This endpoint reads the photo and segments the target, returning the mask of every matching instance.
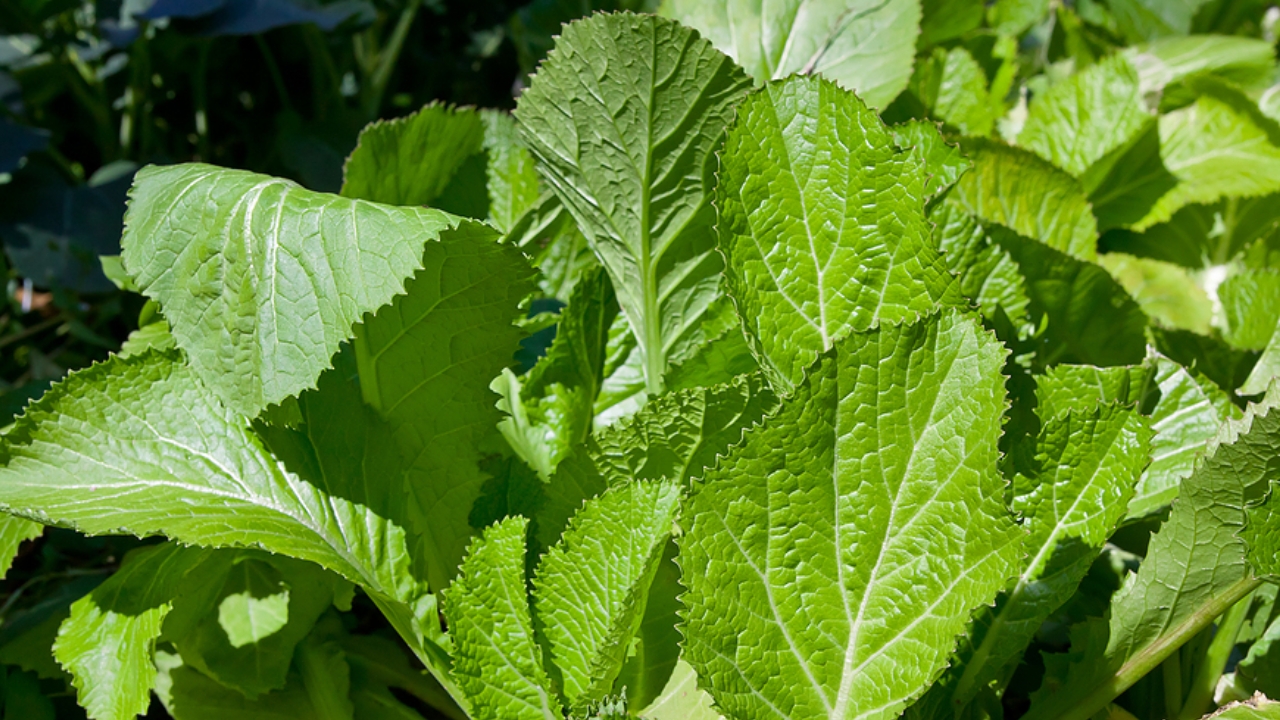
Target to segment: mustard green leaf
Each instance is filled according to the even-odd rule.
[[[757,0],[666,0],[661,12],[695,29],[744,68],[759,84],[796,74],[818,74],[856,93],[872,107],[883,108],[904,89],[911,74],[916,38],[920,31],[921,9],[919,0],[786,0],[776,3],[762,3]]]
[[[899,149],[877,116],[853,94],[818,78],[794,78],[769,84],[743,102],[725,143],[716,195],[721,250],[727,258],[726,282],[760,361],[777,387],[785,393],[798,382],[815,357],[849,332],[907,320],[942,305],[955,304],[959,298],[945,264],[932,243],[924,215],[925,173],[921,160]]]
[[[947,656],[975,608],[991,602],[1018,568],[1024,537],[1003,505],[1004,483],[997,468],[999,430],[1006,403],[1002,368],[1007,351],[969,316],[947,312],[912,323],[849,335],[823,354],[781,409],[730,450],[695,488],[687,516],[693,525],[679,541],[686,593],[685,654],[719,708],[730,717],[827,718],[892,718],[928,687],[946,665]]]
[[[569,211],[611,277],[621,307],[637,339],[648,393],[659,393],[671,356],[680,354],[699,327],[702,317],[717,296],[722,261],[714,251],[713,212],[710,203],[712,157],[735,106],[750,88],[750,80],[736,65],[693,31],[663,18],[622,13],[600,14],[566,25],[557,43],[517,103],[516,118],[541,175]]]

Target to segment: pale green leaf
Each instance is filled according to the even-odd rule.
[[[481,115],[471,108],[454,108],[448,105],[433,103],[406,117],[372,123],[362,130],[356,147],[345,163],[342,196],[401,206],[431,206],[443,192],[467,159],[481,150],[487,134]]]
[[[421,583],[413,573],[405,529],[371,506],[367,488],[355,478],[321,476],[305,479],[286,469],[268,452],[243,419],[226,408],[177,355],[153,352],[130,359],[115,358],[73,374],[33,405],[0,447],[0,504],[9,511],[90,534],[129,532],[138,535],[164,534],[181,542],[209,547],[255,547],[315,562],[385,597],[409,601],[421,594]]]
[[[1137,410],[1105,404],[1090,411],[1069,413],[1046,419],[1035,443],[1034,470],[1014,478],[1012,509],[1021,515],[1029,534],[1025,546],[1027,557],[1016,580],[997,600],[994,608],[979,610],[972,632],[962,641],[956,664],[950,672],[956,679],[950,698],[953,706],[966,706],[989,684],[1002,693],[1029,644],[1048,616],[1072,596],[1105,542],[1121,519],[1148,456],[1151,432]]]
[[[422,246],[466,222],[437,210],[390,207],[308,191],[290,181],[198,164],[143,168],[134,181],[122,242],[124,263],[144,293],[159,302],[195,374],[230,409],[252,418],[265,408],[312,386],[356,321],[401,293],[405,282],[421,265]]]
[[[1032,101],[1026,121],[1017,138],[1017,143],[1078,178],[1097,173],[1095,165],[1133,143],[1153,119],[1143,104],[1137,73],[1124,58],[1113,57],[1089,67],[1050,87],[1047,92]]]
[[[1264,393],[1271,382],[1274,378],[1280,376],[1280,326],[1277,326],[1256,364],[1245,381],[1238,389],[1238,393],[1242,395],[1258,395]]]
[[[1206,717],[1206,720],[1280,720],[1280,702],[1273,701],[1259,694],[1252,699],[1236,703],[1232,703]]]
[[[962,146],[973,165],[973,169],[962,177],[949,197],[982,222],[1002,225],[1058,251],[1079,259],[1091,261],[1096,258],[1097,227],[1089,204],[1077,180],[1032,154],[995,141],[969,140]]]
[[[1023,535],[1003,506],[997,444],[1005,406],[1003,346],[969,317],[949,312],[911,324],[852,334],[824,354],[780,410],[733,447],[695,488],[689,515],[693,526],[680,541],[686,596],[685,655],[720,707],[731,718],[893,718],[934,680],[974,609],[992,601],[1018,566]]]
[[[152,653],[163,622],[190,573],[213,571],[208,562],[212,555],[209,550],[186,548],[168,543],[138,550],[128,556],[119,571],[88,595],[72,605],[71,616],[61,625],[53,650],[58,662],[73,675],[79,703],[93,720],[130,720],[147,711],[156,678],[156,669],[152,663]]]
[[[1179,183],[1159,199],[1143,219],[1133,227],[1139,231],[1170,219],[1177,210],[1192,203],[1213,203],[1224,197],[1251,197],[1277,192],[1280,188],[1280,129],[1273,120],[1266,118],[1250,100],[1238,91],[1219,83],[1201,83],[1196,86],[1202,93],[1192,104],[1165,114],[1159,120],[1160,152],[1164,165]]]
[[[775,3],[762,3],[758,0],[666,0],[662,12],[695,29],[744,68],[760,84],[795,74],[818,74],[854,92],[875,108],[884,108],[905,88],[912,71],[913,54],[921,20],[920,0],[785,0]]]
[[[175,348],[176,344],[167,322],[161,318],[156,321],[143,326],[136,330],[131,332],[120,348],[118,354],[125,358],[143,354],[150,350],[166,351]]]
[[[925,187],[926,201],[944,194],[971,166],[958,147],[947,142],[936,124],[925,120],[914,120],[890,128],[895,142],[900,148],[910,151],[911,155],[921,161],[927,176]]]
[[[1280,321],[1280,270],[1254,270],[1244,269],[1230,275],[1218,288],[1217,294],[1222,306],[1223,318],[1223,338],[1234,347],[1247,350],[1262,350],[1267,346]]]
[[[1213,311],[1213,304],[1203,287],[1187,269],[1171,263],[1119,253],[1106,253],[1097,260],[1137,302],[1147,316],[1166,327],[1188,330],[1205,335],[1210,334]]]
[[[698,687],[696,673],[688,663],[681,659],[676,665],[669,681],[661,693],[652,703],[639,713],[641,717],[651,720],[724,720],[715,710],[710,696]]]
[[[999,32],[1008,35],[1020,35],[1033,25],[1043,20],[1050,9],[1050,0],[996,0],[988,10],[988,23]]]
[[[1259,38],[1221,35],[1192,35],[1184,37],[1166,37],[1122,50],[1122,55],[1137,69],[1141,91],[1144,96],[1163,91],[1165,87],[1197,75],[1211,74],[1223,77],[1243,86],[1250,86],[1259,79],[1269,83],[1275,66],[1275,51],[1271,43]]]
[[[993,318],[1000,309],[1012,320],[1022,320],[1026,315],[1030,301],[1027,296],[1026,283],[1018,266],[1008,252],[990,237],[976,219],[955,202],[946,199],[936,205],[928,216],[934,227],[934,237],[950,270],[958,276],[960,293],[975,303],[984,317]]]
[[[1187,35],[1190,31],[1193,18],[1199,8],[1209,0],[1109,0],[1108,5],[1117,25],[1123,34],[1131,43],[1166,36]]]
[[[678,485],[672,482],[634,482],[612,488],[584,505],[570,523],[560,542],[541,559],[534,581],[534,604],[540,622],[545,626],[551,657],[561,672],[564,695],[575,708],[606,698],[625,660],[628,647],[644,615],[647,596],[663,551],[672,533],[681,495]]]
[[[785,391],[796,385],[815,357],[851,331],[904,321],[958,299],[945,263],[932,244],[924,213],[925,172],[920,160],[897,148],[889,131],[855,95],[819,78],[795,78],[769,84],[743,102],[722,154],[716,201],[719,212],[720,247],[727,259],[726,281],[761,363],[776,386]]]
[[[506,718],[513,720],[561,720],[562,712],[542,662],[542,652],[534,637],[525,583],[525,539],[528,523],[523,517],[513,517],[491,527],[473,543],[457,578],[445,593],[445,612],[455,644],[453,676],[470,701],[473,714],[479,717]]]
[[[1155,433],[1151,443],[1151,463],[1140,480],[1128,509],[1129,517],[1140,517],[1157,511],[1170,503],[1177,494],[1180,482],[1192,472],[1208,441],[1217,434],[1223,422],[1229,419],[1239,419],[1241,413],[1227,394],[1198,372],[1186,368],[1162,356],[1157,356],[1155,382],[1160,392],[1160,397],[1150,415]]]
[[[1183,481],[1169,516],[1152,539],[1138,572],[1129,576],[1112,601],[1108,620],[1094,622],[1093,640],[1078,651],[1063,680],[1035,695],[1027,720],[1040,720],[1060,717],[1069,711],[1077,717],[1087,717],[1129,687],[1139,677],[1257,586],[1246,560],[1246,543],[1239,535],[1246,526],[1246,505],[1264,495],[1274,473],[1275,448],[1280,438],[1280,413],[1274,412],[1275,397],[1249,408],[1242,419],[1226,422],[1191,475]]]
[[[650,395],[659,392],[671,357],[682,353],[717,294],[722,261],[714,251],[713,212],[709,201],[712,165],[710,157],[732,115],[733,107],[750,88],[750,79],[726,57],[691,30],[661,17],[602,13],[566,26],[553,50],[518,101],[516,116],[543,178],[568,209],[612,278],[619,303],[636,335],[643,358],[644,375]]]
[[[1003,98],[992,96],[985,71],[963,46],[948,49],[941,58],[940,76],[932,109],[937,117],[966,135],[985,136],[991,133],[997,120],[1004,112]]]

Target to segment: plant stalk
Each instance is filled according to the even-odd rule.
[[[379,54],[377,64],[368,80],[368,93],[365,97],[364,109],[366,117],[371,120],[378,117],[384,95],[392,72],[397,62],[420,5],[420,0],[409,0],[402,11],[385,48]]]
[[[1179,716],[1183,698],[1182,679],[1181,654],[1178,650],[1168,656],[1161,664],[1163,692],[1166,710],[1165,715],[1169,718],[1175,718]]]

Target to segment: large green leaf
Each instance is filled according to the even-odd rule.
[[[91,593],[72,605],[71,616],[62,623],[53,650],[58,662],[73,675],[79,703],[93,720],[131,720],[148,709],[157,671],[152,662],[152,654],[164,620],[192,572],[218,572],[212,566],[226,557],[210,562],[214,554],[208,550],[182,547],[169,543],[138,550],[127,556],[120,570]]]
[[[696,674],[691,666],[681,659],[677,664],[670,680],[661,693],[652,703],[641,712],[641,716],[653,720],[722,720],[721,716],[714,710],[710,696],[698,687]]]
[[[649,394],[659,393],[667,366],[696,342],[701,319],[717,295],[721,259],[714,253],[713,214],[709,201],[712,164],[710,160],[737,103],[750,88],[749,77],[693,31],[666,19],[621,13],[597,15],[566,26],[556,46],[519,100],[516,116],[541,174],[572,214],[611,277],[620,305],[638,340]]]
[[[1249,408],[1241,420],[1228,421],[1209,444],[1207,454],[1181,486],[1169,516],[1152,539],[1147,553],[1137,573],[1129,576],[1112,601],[1108,620],[1093,620],[1087,634],[1079,637],[1084,646],[1072,648],[1075,658],[1062,681],[1042,689],[1034,699],[1027,719],[1088,718],[1259,585],[1246,560],[1246,542],[1239,535],[1246,526],[1246,506],[1263,496],[1275,475],[1276,447],[1280,440],[1280,413],[1274,412],[1275,396]]]
[[[958,204],[947,199],[934,206],[928,217],[934,226],[934,237],[951,271],[958,276],[960,292],[975,304],[984,317],[993,318],[1000,309],[1012,320],[1022,320],[1025,316],[1030,302],[1026,290],[1026,282],[1018,266],[1008,252],[985,231],[981,224]]]
[[[1275,49],[1265,39],[1223,35],[1192,35],[1184,37],[1167,37],[1125,49],[1122,53],[1137,70],[1141,91],[1144,96],[1163,91],[1165,87],[1196,75],[1211,74],[1223,77],[1243,86],[1249,86],[1260,80],[1270,82],[1275,65]]]
[[[769,84],[742,103],[723,150],[716,198],[720,246],[727,259],[726,281],[761,363],[776,386],[785,391],[795,385],[816,356],[851,331],[904,321],[958,299],[950,274],[932,242],[924,214],[925,173],[921,160],[897,148],[891,135],[871,110],[851,93],[819,78],[795,78]]]
[[[152,352],[129,359],[113,359],[73,374],[29,408],[0,446],[0,506],[23,516],[93,534],[126,532],[139,535],[163,534],[184,543],[212,547],[256,547],[318,563],[384,597],[413,601],[423,590],[414,572],[406,530],[370,505],[370,491],[361,478],[326,475],[303,478],[283,466],[266,449],[242,417],[227,409],[176,354]]]
[[[545,627],[551,658],[559,669],[566,698],[577,708],[609,696],[645,612],[647,595],[673,527],[681,496],[679,486],[671,482],[634,482],[611,489],[588,503],[574,517],[560,542],[541,559],[534,582],[534,602],[539,621]]]
[[[1267,269],[1259,270],[1244,269],[1229,276],[1217,289],[1223,316],[1223,338],[1234,347],[1247,350],[1262,350],[1268,345],[1280,319],[1280,270]]]
[[[969,140],[962,146],[973,163],[973,169],[962,177],[951,195],[965,210],[983,222],[1002,225],[1058,251],[1082,260],[1094,260],[1096,256],[1097,228],[1089,203],[1076,180],[1033,154],[995,141]]]
[[[1162,356],[1157,356],[1155,380],[1161,395],[1150,415],[1155,433],[1151,443],[1151,464],[1145,471],[1129,504],[1129,517],[1139,517],[1156,512],[1170,503],[1177,494],[1180,482],[1192,472],[1208,441],[1218,433],[1222,423],[1229,419],[1239,419],[1241,413],[1227,394],[1198,372],[1184,367]]]
[[[1166,114],[1159,119],[1160,150],[1163,163],[1179,183],[1158,200],[1145,217],[1135,225],[1135,229],[1142,230],[1170,219],[1177,210],[1192,203],[1212,203],[1224,197],[1253,197],[1280,191],[1280,126],[1264,116],[1250,100],[1238,91],[1219,83],[1202,83],[1196,86],[1202,93],[1192,104]]]
[[[346,162],[342,196],[401,206],[433,205],[467,159],[480,151],[487,134],[480,114],[469,108],[456,109],[442,104],[432,104],[411,115],[397,119],[372,123],[361,131],[357,146]]]
[[[1157,260],[1118,253],[1106,253],[1097,260],[1136,301],[1146,315],[1166,327],[1188,330],[1204,335],[1211,333],[1213,305],[1206,291],[1188,269],[1177,265]]]
[[[873,107],[884,108],[905,88],[911,73],[916,38],[920,30],[921,9],[919,0],[785,0],[773,4],[756,0],[666,0],[662,12],[695,29],[744,68],[760,84],[795,74],[819,74],[856,93]]]
[[[731,717],[822,718],[893,718],[928,686],[946,664],[947,653],[974,609],[993,600],[1019,562],[1023,534],[1004,507],[997,446],[1005,404],[1002,345],[971,318],[948,311],[911,324],[852,334],[824,353],[782,408],[732,448],[695,488],[689,514],[693,526],[680,541],[686,596],[685,654],[721,710]]]
[[[1019,144],[1076,177],[1105,173],[1111,163],[1103,163],[1104,167],[1094,170],[1094,166],[1110,155],[1112,164],[1121,150],[1131,144],[1153,120],[1143,105],[1137,73],[1124,58],[1114,57],[1092,66],[1050,87],[1047,92],[1032,102],[1026,121],[1017,139]]]
[[[158,301],[195,374],[229,408],[248,417],[313,385],[342,340],[351,336],[353,323],[402,292],[405,282],[421,265],[423,246],[467,222],[437,210],[389,207],[307,191],[290,181],[198,164],[143,168],[135,179],[122,242],[124,263],[146,295]]]
[[[542,663],[542,651],[535,640],[525,584],[525,539],[528,523],[523,517],[512,517],[488,529],[474,542],[458,577],[445,594],[445,612],[455,642],[454,677],[470,700],[473,714],[478,716],[516,720],[562,720],[560,704]]]
[[[1014,481],[1012,509],[1022,516],[1030,534],[1026,543],[1027,557],[1016,580],[997,600],[994,608],[980,610],[971,632],[961,643],[956,664],[951,671],[950,705],[963,708],[990,685],[998,693],[1002,692],[1028,645],[1049,615],[1070,598],[1121,518],[1148,457],[1149,428],[1136,409],[1107,405],[1083,412],[1076,411],[1046,418],[1035,444],[1033,468],[1029,474],[1019,474]]]

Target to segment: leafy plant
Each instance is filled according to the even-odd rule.
[[[1280,559],[1276,359],[1280,317],[1270,156],[1280,150],[1266,95],[1250,83],[1275,69],[1253,39],[1174,37],[1120,50],[1118,38],[1252,27],[1213,9],[1176,17],[1142,1],[1046,6],[978,3],[793,3],[760,17],[749,3],[670,3],[660,16],[604,12],[567,25],[510,115],[436,105],[366,129],[346,164],[341,194],[310,191],[284,179],[199,164],[144,168],[134,180],[117,274],[154,305],[120,353],[55,385],[0,436],[0,501],[8,556],[43,523],[88,533],[168,537],[130,553],[118,571],[49,622],[47,679],[69,681],[88,717],[122,719],[146,712],[152,692],[177,720],[216,716],[563,718],[1141,718],[1274,717]],[[399,638],[356,627],[347,609],[376,605]],[[858,58],[859,41],[883,26],[889,52]],[[970,85],[983,88],[973,106],[956,103]],[[899,35],[918,41],[915,69]],[[398,642],[427,670],[411,670]]]

